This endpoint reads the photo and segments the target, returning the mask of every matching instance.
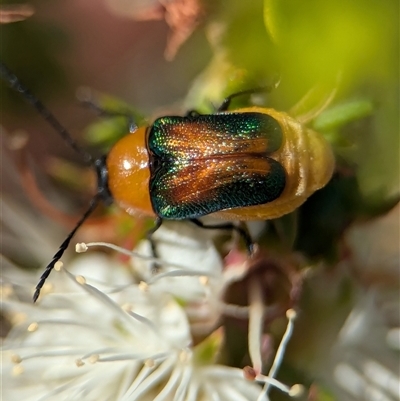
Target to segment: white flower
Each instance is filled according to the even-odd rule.
[[[370,290],[364,294],[360,294],[358,302],[350,314],[341,330],[338,340],[334,347],[332,375],[338,394],[342,394],[343,398],[351,400],[353,396],[358,399],[390,401],[400,400],[399,356],[391,348],[390,334],[394,334],[397,338],[397,345],[399,341],[399,334],[400,312],[398,291],[388,291],[384,294],[380,294],[376,291]],[[390,328],[391,324],[396,327]]]
[[[399,355],[400,341],[399,266],[400,257],[399,238],[400,204],[398,204],[385,215],[367,222],[355,224],[348,230],[345,236],[346,244],[349,250],[349,259],[346,263],[347,267],[355,272],[360,282],[367,284],[364,288],[358,288],[355,304],[342,327],[334,348],[331,376],[338,393],[345,399],[357,399],[391,401],[400,400]]]
[[[260,365],[254,372],[217,364],[219,352],[223,339],[223,330],[215,330],[226,307],[223,302],[223,294],[228,284],[242,276],[246,270],[245,263],[224,271],[222,260],[205,230],[200,230],[189,223],[169,223],[162,226],[154,236],[162,262],[158,261],[159,272],[152,273],[153,262],[134,257],[128,266],[107,255],[93,252],[80,256],[68,265],[68,270],[54,271],[43,288],[38,304],[32,304],[32,294],[37,281],[37,275],[19,269],[4,258],[0,261],[2,268],[3,311],[12,326],[4,342],[2,350],[2,397],[8,400],[175,400],[256,400],[265,395],[257,381],[269,382],[287,392],[288,388],[262,375]],[[259,341],[257,331],[262,327],[262,315],[255,313],[252,318],[254,330],[251,335],[253,357],[260,361],[257,351]],[[148,242],[142,241],[136,251],[150,255]],[[19,227],[18,212],[10,227]],[[36,254],[42,259],[41,247],[35,247]]]
[[[140,274],[141,279],[145,281],[154,292],[169,294],[180,301],[186,312],[191,325],[192,333],[199,335],[210,333],[217,324],[223,311],[222,295],[225,289],[225,284],[223,272],[223,262],[206,230],[201,230],[193,224],[178,222],[167,222],[153,235],[158,255],[163,262],[160,266],[160,270],[156,274],[152,274],[154,262],[144,260],[133,256],[132,261],[133,270]],[[138,254],[151,256],[151,251],[149,241],[141,241],[135,250]]]
[[[27,302],[20,302],[5,274],[3,286],[7,291],[4,301],[5,311],[15,324],[4,343],[2,374],[4,400],[130,400],[134,399],[147,400],[195,400],[256,399],[261,387],[244,379],[242,370],[214,364],[212,360],[201,357],[202,352],[195,352],[205,346],[192,347],[189,325],[184,311],[174,299],[167,294],[154,293],[150,288],[143,292],[138,285],[132,285],[113,295],[117,302],[85,281],[81,276],[74,280],[74,276],[65,271],[54,275],[58,279],[69,280],[81,289],[72,293],[53,293],[44,295],[40,305],[33,305]],[[96,264],[91,264],[92,269],[96,269]]]

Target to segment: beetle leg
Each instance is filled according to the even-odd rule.
[[[193,109],[186,111],[185,117],[191,118],[190,117],[194,118],[199,116],[201,115],[197,110]]]
[[[241,237],[245,243],[247,251],[251,256],[255,249],[255,245],[251,237],[247,231],[243,228],[232,223],[225,223],[214,225],[206,225],[201,221],[197,219],[190,219],[190,221],[199,227],[205,229],[213,229],[232,230],[237,232]]]
[[[220,112],[227,111],[229,107],[231,102],[234,98],[239,97],[245,95],[251,95],[257,93],[269,93],[279,85],[279,79],[275,77],[274,82],[270,85],[262,87],[245,90],[232,94],[225,98],[220,106],[218,107],[217,112]]]
[[[149,230],[146,234],[146,238],[150,243],[152,256],[156,258],[158,257],[157,249],[156,248],[156,244],[153,238],[152,237],[155,232],[159,229],[163,222],[162,218],[158,217],[156,220],[154,227]],[[155,262],[152,265],[152,272],[157,273],[160,269],[160,265]]]
[[[79,101],[83,106],[87,107],[95,112],[98,116],[103,117],[123,117],[127,119],[129,126],[129,130],[131,133],[137,130],[138,127],[134,120],[133,116],[129,110],[123,111],[111,110],[105,109],[98,104],[90,89],[88,88],[81,88],[77,95]]]

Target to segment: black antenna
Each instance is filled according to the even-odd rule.
[[[58,132],[65,142],[84,158],[85,161],[91,163],[96,169],[97,172],[101,167],[98,167],[92,156],[80,147],[74,140],[67,130],[49,110],[44,106],[42,102],[33,95],[6,66],[0,60],[0,75],[10,86],[14,90],[22,95],[39,113],[50,125],[54,129]],[[45,269],[36,287],[33,297],[33,302],[36,302],[40,294],[40,292],[45,282],[55,265],[61,258],[68,246],[75,233],[94,210],[102,197],[102,192],[98,190],[98,193],[93,197],[87,210],[61,245],[51,261]]]
[[[67,144],[83,157],[86,162],[93,164],[93,157],[79,146],[74,140],[67,130],[50,111],[46,108],[42,102],[38,99],[23,85],[21,83],[17,77],[4,63],[0,61],[0,73],[2,78],[9,83],[10,87],[21,94],[39,113],[51,126],[52,128],[56,130]]]
[[[66,249],[67,249],[72,238],[76,232],[83,223],[95,209],[100,199],[100,195],[97,193],[91,201],[88,209],[77,223],[73,230],[70,233],[64,241],[60,246],[58,251],[53,257],[52,261],[48,264],[40,278],[35,290],[33,297],[33,302],[36,302],[40,294],[40,292],[46,280],[50,274],[56,263],[60,260]]]

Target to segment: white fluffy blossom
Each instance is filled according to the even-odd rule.
[[[222,262],[211,242],[200,234],[193,236],[189,231],[176,235],[177,230],[161,228],[158,237],[164,239],[164,245],[159,245],[159,254],[171,264],[163,264],[160,271],[152,275],[149,264],[132,260],[134,268],[130,269],[107,255],[91,252],[78,258],[65,269],[53,273],[37,305],[32,304],[30,298],[36,279],[35,275],[23,272],[3,258],[3,309],[13,326],[4,342],[2,371],[4,399],[11,400],[174,400],[178,401],[256,400],[265,395],[256,380],[273,383],[288,391],[286,387],[255,372],[254,377],[245,377],[242,369],[225,366],[217,363],[223,336],[222,330],[212,331],[222,312],[221,295],[224,289]],[[208,333],[200,343],[193,344],[192,333],[203,321]],[[145,252],[145,244],[138,247],[140,252]]]

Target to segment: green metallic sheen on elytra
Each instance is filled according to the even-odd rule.
[[[267,114],[252,113],[233,113],[179,117],[163,117],[156,120],[149,133],[148,146],[152,160],[150,187],[150,194],[154,210],[159,217],[167,219],[187,219],[199,217],[222,210],[264,204],[270,202],[279,197],[285,187],[286,173],[281,164],[267,156],[279,149],[283,142],[282,131],[277,121]]]
[[[270,153],[276,151],[281,147],[283,140],[282,130],[278,122],[272,117],[266,114],[251,112],[246,113],[226,113],[206,115],[200,115],[192,117],[168,116],[159,118],[153,123],[148,140],[148,147],[153,154],[163,158],[169,156],[187,159],[191,158],[242,153],[247,151],[246,147],[256,140],[265,140],[266,146],[263,151]],[[188,138],[179,138],[186,134]]]
[[[220,159],[220,166],[210,171],[209,178],[204,184],[205,190],[201,189],[193,193],[190,201],[183,201],[184,197],[175,196],[179,189],[179,185],[171,185],[176,176],[181,176],[184,169],[189,168],[191,172],[195,163],[200,169],[205,160],[195,161],[173,161],[163,164],[162,168],[158,170],[151,186],[151,196],[156,213],[161,217],[167,219],[185,219],[196,218],[222,210],[268,203],[279,197],[285,187],[286,177],[284,168],[276,161],[269,158],[264,158],[269,168],[268,174],[252,173],[247,171],[247,159],[239,157],[234,160],[235,165],[231,170],[231,175],[228,181],[219,178],[219,174],[224,171],[226,159]],[[193,177],[193,185],[196,180],[196,171],[189,175]],[[214,188],[209,184],[225,181]],[[189,188],[184,192],[190,192]]]

